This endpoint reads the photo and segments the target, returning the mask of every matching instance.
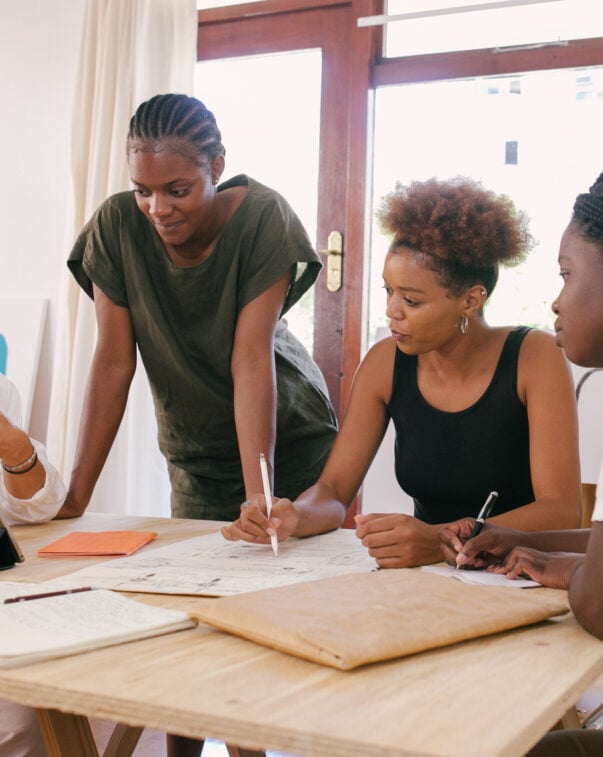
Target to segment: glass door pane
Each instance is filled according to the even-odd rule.
[[[509,195],[531,219],[530,229],[538,244],[525,262],[515,269],[503,269],[485,315],[492,325],[523,323],[551,329],[553,321],[550,306],[560,288],[556,263],[560,236],[568,221],[576,194],[587,189],[603,168],[603,67],[546,71],[515,75],[380,88],[376,94],[376,119],[374,147],[373,205],[399,181],[406,183],[435,176],[444,179],[461,173],[482,181],[487,188]],[[381,273],[388,242],[373,228],[370,265],[368,340],[369,346],[387,325]]]
[[[281,193],[299,215],[312,241],[316,240],[322,55],[320,50],[299,51],[204,61],[196,63],[195,94],[215,115],[226,150],[226,168],[223,179],[244,173]],[[287,315],[290,328],[312,354],[313,338],[314,289],[313,287]]]

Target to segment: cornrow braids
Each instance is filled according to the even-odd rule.
[[[192,147],[197,160],[203,156],[211,160],[219,155],[225,155],[225,149],[221,141],[221,134],[213,114],[199,99],[181,94],[164,94],[155,96],[140,105],[130,121],[127,143],[128,152],[134,148],[134,142],[158,142],[168,140],[178,140]]]
[[[590,188],[588,193],[579,194],[576,199],[573,208],[572,223],[576,225],[584,236],[589,239],[603,245],[603,173],[601,173],[595,182]]]

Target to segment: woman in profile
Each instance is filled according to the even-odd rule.
[[[549,531],[531,532],[494,526],[488,522],[481,535],[467,542],[473,521],[464,520],[451,524],[441,532],[443,548],[450,563],[481,568],[486,565],[510,578],[525,575],[548,587],[568,590],[569,602],[576,619],[592,634],[603,641],[603,593],[601,583],[603,575],[603,465],[602,461],[591,528],[565,531]],[[592,367],[603,367],[603,172],[587,192],[578,195],[574,204],[572,216],[561,240],[558,259],[563,288],[551,307],[556,316],[555,327],[557,343],[575,364]],[[599,757],[603,752],[603,732],[593,729],[551,731],[529,753],[529,757]],[[566,451],[561,447],[559,456],[561,462]]]

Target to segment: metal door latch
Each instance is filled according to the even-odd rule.
[[[328,236],[327,243],[327,250],[323,251],[327,256],[327,289],[331,292],[336,292],[342,287],[342,269],[343,247],[343,235],[338,231],[331,231]]]

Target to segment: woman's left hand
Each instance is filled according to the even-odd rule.
[[[241,505],[241,513],[239,518],[231,524],[222,528],[221,533],[224,538],[229,541],[241,540],[253,543],[269,544],[272,536],[276,534],[279,543],[291,535],[298,523],[299,519],[298,513],[292,502],[285,498],[280,499],[273,497],[270,519],[266,514],[266,503],[263,495],[259,494],[253,496]]]
[[[423,522],[409,515],[403,514],[373,514],[355,516],[357,536],[368,549],[369,553],[377,562],[380,568],[408,568],[438,562],[443,559],[437,527]]]
[[[535,549],[524,547],[515,547],[507,557],[503,564],[497,567],[490,568],[493,572],[506,574],[509,579],[513,579],[526,576],[547,587],[561,589],[568,589],[571,578],[575,570],[584,562],[584,555],[580,554],[557,552],[542,552]]]

